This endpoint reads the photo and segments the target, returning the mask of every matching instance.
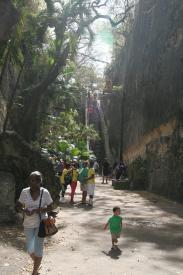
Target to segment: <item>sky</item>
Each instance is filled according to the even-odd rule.
[[[97,59],[110,63],[112,54],[113,40],[112,32],[111,27],[108,21],[106,20],[100,19],[102,20],[97,20],[93,26],[92,27],[95,33],[96,34],[94,43],[92,47],[92,56],[93,56]],[[104,70],[106,65],[105,63],[97,62],[95,64],[97,72],[100,74],[102,74]]]
[[[90,49],[91,55],[96,59],[97,59],[110,63],[112,54],[113,41],[111,25],[110,24],[107,20],[103,19],[98,19],[93,23],[91,27],[95,34],[95,41],[93,42],[92,49]],[[102,77],[105,68],[107,64],[106,63],[90,61],[89,63],[91,63],[95,66],[97,73],[101,75]],[[109,8],[104,6],[100,9],[101,14],[109,14]],[[67,2],[71,0],[63,0]]]

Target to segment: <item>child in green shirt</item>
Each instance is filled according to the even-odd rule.
[[[113,210],[113,216],[109,218],[108,222],[105,224],[104,229],[105,231],[109,225],[110,233],[111,233],[112,245],[112,249],[116,249],[118,248],[117,245],[114,245],[118,242],[118,238],[120,238],[120,236],[122,229],[122,217],[120,216],[121,212],[121,209],[118,207],[114,207]]]

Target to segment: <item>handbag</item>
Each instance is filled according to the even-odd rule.
[[[41,214],[39,214],[40,219],[40,223],[38,233],[38,237],[43,238],[48,237],[46,236],[51,236],[57,233],[58,231],[58,229],[55,224],[55,218],[54,218],[51,216],[50,215],[47,219],[41,220]],[[43,193],[44,190],[42,188],[40,199],[39,205],[39,209],[41,208],[41,204]]]

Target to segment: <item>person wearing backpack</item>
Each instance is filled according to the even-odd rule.
[[[62,160],[58,158],[55,169],[55,173],[59,176],[61,176],[64,168],[64,164],[63,160]]]
[[[65,193],[67,189],[67,186],[71,184],[72,180],[72,168],[70,168],[70,164],[68,163],[66,163],[62,173],[60,177],[61,190],[60,195],[60,202],[64,202],[65,200]]]

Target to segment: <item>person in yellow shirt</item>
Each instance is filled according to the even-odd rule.
[[[60,177],[61,191],[60,198],[60,202],[64,202],[64,198],[66,190],[67,190],[67,187],[70,183],[71,185],[72,179],[72,168],[70,168],[70,164],[68,163],[66,163],[64,168]]]
[[[93,168],[94,162],[92,161],[90,161],[88,173],[87,184],[87,193],[89,196],[89,205],[92,206],[93,206],[93,201],[95,186],[95,169]]]
[[[77,186],[77,182],[79,173],[77,167],[77,163],[74,163],[72,167],[72,175],[71,190],[71,198],[70,203],[74,203],[74,199],[75,191]]]

